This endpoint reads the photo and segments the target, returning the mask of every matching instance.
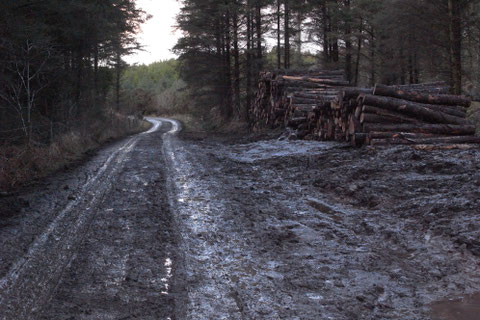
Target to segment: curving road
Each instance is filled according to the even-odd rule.
[[[163,155],[163,141],[180,130],[180,124],[173,120],[147,118],[153,125],[149,131],[129,138],[102,153],[85,166],[77,170],[74,175],[87,177],[82,181],[74,182],[76,190],[68,195],[69,200],[63,208],[54,208],[57,212],[45,218],[43,230],[36,235],[24,250],[25,254],[14,262],[15,255],[8,255],[8,248],[3,249],[1,263],[8,271],[4,272],[0,281],[0,319],[62,319],[80,316],[84,319],[121,319],[135,316],[145,319],[169,318],[174,312],[171,281],[176,238],[173,229],[165,187],[165,159]]]

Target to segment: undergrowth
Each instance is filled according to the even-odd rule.
[[[119,114],[112,114],[107,121],[101,119],[91,122],[86,126],[75,128],[63,134],[58,136],[49,144],[32,143],[28,145],[10,145],[6,144],[0,145],[0,192],[7,192],[59,170],[75,162],[80,160],[88,153],[109,141],[132,134],[150,129],[151,124],[141,119],[130,116],[126,116]]]

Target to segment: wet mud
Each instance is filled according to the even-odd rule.
[[[183,198],[189,212],[195,212],[195,208],[208,208],[192,221],[186,220],[185,225],[199,224],[199,238],[196,251],[188,252],[196,269],[207,275],[216,274],[215,280],[201,279],[197,289],[191,284],[190,301],[199,300],[190,307],[190,319],[206,318],[215,311],[225,319],[435,319],[431,303],[480,291],[480,263],[477,240],[480,228],[478,183],[480,176],[480,150],[425,152],[410,148],[354,149],[336,143],[294,142],[273,140],[248,143],[235,143],[207,138],[186,140],[181,154],[188,160],[178,162],[196,169],[178,186],[192,196]],[[210,288],[223,285],[222,293],[216,290],[209,303]],[[214,264],[209,268],[205,262],[214,257]],[[227,303],[216,305],[222,295]],[[196,260],[201,251],[203,259]]]
[[[162,136],[171,126],[167,123],[161,126],[154,127],[151,132],[126,139],[102,151],[83,166],[62,174],[45,183],[44,190],[22,195],[30,205],[22,209],[21,213],[4,220],[4,226],[1,230],[2,247],[0,251],[2,272],[0,283],[0,319],[176,319],[176,301],[182,301],[183,290],[178,291],[174,280],[178,263],[182,260],[176,250],[178,239],[169,205],[166,190]]]
[[[419,151],[408,147],[353,149],[341,144],[302,141],[254,140],[232,137],[178,135],[179,123],[164,119],[152,132],[110,146],[81,167],[53,178],[44,189],[18,196],[22,203],[2,221],[0,258],[0,319],[64,319],[419,319],[445,320],[468,319],[478,310],[480,286],[480,188],[480,150],[446,151]]]

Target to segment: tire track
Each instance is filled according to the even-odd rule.
[[[48,226],[42,234],[36,237],[25,255],[18,260],[10,269],[6,276],[0,279],[0,319],[4,320],[15,319],[33,319],[32,315],[47,302],[60,280],[64,271],[73,259],[77,248],[88,233],[89,226],[96,215],[94,208],[103,198],[111,188],[115,176],[123,166],[126,158],[135,147],[141,134],[130,138],[103,163],[94,176],[90,177],[76,195],[76,198],[63,209]],[[160,121],[149,119],[155,126],[147,133],[152,133],[161,127]]]

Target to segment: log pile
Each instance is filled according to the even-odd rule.
[[[475,126],[466,119],[466,110],[470,105],[471,101],[466,97],[446,94],[448,88],[437,86],[418,85],[413,87],[390,87],[382,85],[376,85],[372,92],[362,92],[357,95],[355,108],[348,117],[348,139],[354,145],[423,144],[447,144],[480,143],[480,139],[475,136]]]
[[[362,144],[364,135],[358,134],[362,131],[355,131],[351,128],[357,128],[360,118],[362,109],[359,105],[358,97],[363,94],[373,94],[374,90],[373,88],[346,88],[340,92],[332,103],[332,107],[334,116],[335,131],[341,133],[336,135],[338,136],[337,141],[345,141],[350,142],[354,145]],[[448,93],[449,89],[448,85],[444,82],[434,82],[432,83],[416,84],[408,85],[390,86],[389,88],[397,90],[412,91],[428,94],[443,94]],[[355,141],[359,139],[361,141]]]
[[[253,129],[287,127],[293,129],[295,138],[344,141],[356,146],[364,145],[407,144],[426,145],[443,143],[448,144],[480,143],[479,138],[475,137],[475,126],[466,119],[466,110],[470,105],[470,100],[463,96],[449,95],[449,86],[444,82],[391,86],[377,85],[373,88],[363,88],[349,87],[343,76],[343,71],[331,71],[319,70],[308,73],[296,71],[282,72],[267,72],[261,74],[257,96],[253,109]]]
[[[253,129],[287,127],[294,129],[298,138],[313,138],[313,134],[319,114],[331,108],[331,103],[343,87],[348,86],[348,82],[344,80],[343,71],[334,71],[318,70],[307,72],[302,71],[288,70],[290,71],[267,72],[261,73],[257,94],[251,113],[253,117]]]

